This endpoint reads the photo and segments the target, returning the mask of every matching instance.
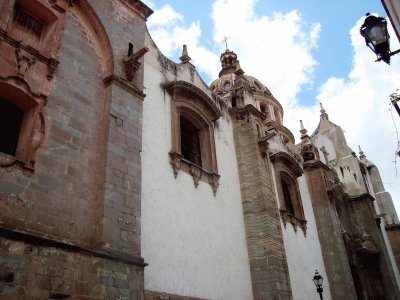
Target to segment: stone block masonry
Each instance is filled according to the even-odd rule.
[[[5,300],[27,299],[31,300],[48,299],[72,299],[76,300],[113,299],[140,299],[143,289],[143,263],[118,259],[104,252],[98,252],[70,245],[24,235],[8,231],[0,230],[0,299]]]
[[[249,260],[254,299],[291,299],[292,295],[283,240],[276,199],[274,193],[272,173],[268,156],[262,157],[258,144],[258,135],[256,125],[254,121],[257,116],[252,115],[252,111],[248,106],[243,108],[231,108],[230,112],[233,122],[233,132],[240,179],[240,183]]]

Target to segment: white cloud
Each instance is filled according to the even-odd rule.
[[[350,34],[354,53],[353,66],[348,78],[331,78],[321,87],[317,100],[323,102],[325,108],[330,116],[331,121],[339,125],[345,130],[348,144],[358,153],[357,145],[361,146],[368,158],[376,164],[380,170],[386,189],[391,193],[398,211],[400,211],[400,174],[396,179],[394,159],[397,146],[397,141],[395,125],[400,129],[400,118],[394,110],[393,119],[389,109],[389,95],[399,89],[400,75],[397,71],[400,66],[400,59],[392,56],[392,61],[390,66],[382,62],[373,62],[376,58],[370,49],[366,47],[362,37],[359,33],[359,29],[363,20],[359,20],[351,30]]]
[[[170,27],[174,25],[179,22],[183,22],[184,19],[183,16],[176,11],[168,4],[166,4],[161,8],[157,10],[155,10],[153,14],[151,16],[148,22],[148,26],[150,27],[165,26]]]
[[[289,102],[294,101],[296,95],[304,85],[311,83],[316,60],[311,56],[311,50],[316,47],[320,29],[320,24],[307,24],[296,10],[285,14],[275,12],[272,17],[260,16],[255,14],[256,0],[242,0],[239,5],[235,0],[219,0],[214,3],[212,17],[214,21],[214,43],[221,43],[225,35],[229,37],[229,47],[237,53],[242,67],[245,72],[258,78],[269,87],[273,87],[272,92],[284,105]]]
[[[228,47],[236,52],[245,73],[256,77],[264,83],[282,104],[285,110],[284,122],[298,140],[299,120],[302,119],[310,135],[319,123],[319,102],[322,102],[332,121],[340,126],[345,130],[347,141],[354,151],[358,152],[357,146],[360,145],[369,159],[379,167],[386,189],[391,193],[398,211],[400,211],[400,166],[398,179],[395,175],[394,154],[397,147],[397,140],[388,102],[389,94],[399,88],[400,76],[397,72],[400,66],[400,55],[393,57],[390,67],[383,62],[375,63],[373,53],[367,48],[358,31],[363,20],[359,20],[350,32],[354,54],[352,70],[346,78],[329,78],[319,89],[319,94],[313,106],[306,107],[299,104],[297,97],[300,91],[313,83],[314,69],[318,65],[312,55],[312,50],[318,47],[318,40],[321,29],[320,24],[308,24],[296,10],[285,14],[275,12],[271,17],[261,16],[255,13],[256,0],[217,0],[213,5],[212,19],[214,23],[213,38],[213,45],[207,47],[199,43],[201,33],[201,22],[194,22],[187,26],[182,25],[183,17],[168,5],[155,13],[148,23],[153,38],[162,51],[168,56],[181,50],[183,44],[187,44],[189,53],[196,68],[213,79],[217,78],[220,68],[218,55],[224,51],[223,36],[229,36]],[[394,112],[394,120],[400,130],[400,117]],[[217,55],[211,47],[219,49]]]

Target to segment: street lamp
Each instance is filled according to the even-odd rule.
[[[390,58],[391,56],[400,52],[400,49],[393,52],[390,51],[390,46],[389,41],[390,37],[388,33],[387,26],[387,22],[385,18],[381,17],[376,17],[367,13],[363,24],[360,29],[360,33],[364,38],[367,46],[375,53],[377,57],[377,61],[382,60],[388,64],[390,64]]]
[[[313,281],[315,285],[320,296],[320,299],[323,300],[322,292],[323,292],[322,284],[323,282],[323,277],[319,274],[317,270],[316,269],[315,274],[313,278]]]

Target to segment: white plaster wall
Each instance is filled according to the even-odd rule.
[[[142,256],[149,265],[145,269],[145,289],[181,295],[213,299],[253,299],[252,293],[249,263],[246,242],[237,166],[231,125],[223,116],[220,120],[218,128],[215,132],[216,146],[220,184],[215,198],[209,184],[201,180],[196,190],[191,176],[181,170],[175,180],[169,161],[168,153],[171,149],[170,96],[160,85],[165,79],[160,72],[156,53],[148,39],[148,45],[151,49],[145,58],[145,77],[144,81],[146,97],[144,102],[143,125],[142,178]],[[193,81],[199,83],[203,82],[196,75]],[[184,77],[183,73],[177,76]],[[189,75],[187,81],[191,80]]]
[[[281,219],[281,223],[285,250],[287,258],[291,287],[294,300],[303,300],[318,299],[319,295],[316,291],[316,288],[312,280],[316,270],[324,277],[323,286],[323,298],[327,300],[331,299],[329,284],[324,265],[314,214],[305,176],[298,177],[298,182],[307,226],[306,237],[301,228],[297,228],[297,233],[291,223],[287,223],[285,228]],[[275,191],[277,190],[276,182],[274,177]],[[276,192],[276,198],[278,201],[278,195]]]

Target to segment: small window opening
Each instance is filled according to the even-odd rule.
[[[282,181],[282,189],[283,191],[285,204],[287,213],[294,215],[294,209],[291,196],[289,187],[287,183],[283,180]]]
[[[265,104],[260,104],[260,110],[265,116],[266,114],[267,113]]]
[[[130,57],[133,53],[133,44],[131,43],[129,43],[128,53],[128,57]]]
[[[9,155],[15,156],[16,151],[18,143],[20,130],[24,113],[24,112],[10,102],[0,99],[0,137],[1,135],[0,144],[0,151]]]
[[[236,107],[237,105],[236,97],[233,95],[232,98],[232,107]]]
[[[181,153],[185,159],[199,166],[202,166],[201,161],[200,143],[199,134],[199,130],[195,127],[187,120],[181,116],[180,120],[181,138]]]
[[[16,39],[20,40],[24,43],[33,47],[38,47],[40,43],[41,36],[44,28],[43,24],[35,18],[23,10],[18,6],[16,5],[13,20],[13,24],[12,33]]]

